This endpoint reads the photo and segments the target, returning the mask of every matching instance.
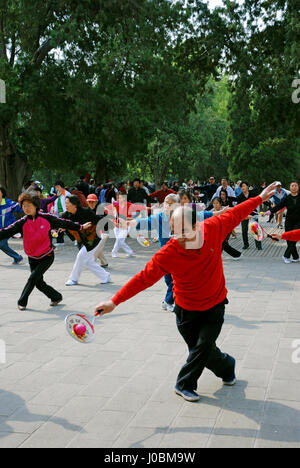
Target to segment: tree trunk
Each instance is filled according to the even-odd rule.
[[[156,162],[156,167],[153,168],[154,180],[156,188],[156,190],[160,189],[162,183],[165,182],[168,166],[168,162],[167,158],[158,158]]]
[[[98,160],[97,163],[95,176],[96,180],[96,183],[105,183],[106,181],[106,169],[105,164],[102,160]]]
[[[8,127],[4,126],[0,128],[0,185],[6,188],[8,197],[16,201],[22,190],[24,183],[31,177],[32,173],[26,161],[23,160],[20,156],[16,154],[15,148],[10,144],[8,137]]]

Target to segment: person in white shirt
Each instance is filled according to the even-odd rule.
[[[282,200],[288,196],[290,192],[282,187],[281,185],[278,185],[276,189],[276,193],[274,195],[271,199],[271,206],[272,208],[279,204]],[[275,212],[275,217],[277,225],[278,228],[282,228],[283,230],[283,216],[285,209],[283,209],[276,213]]]
[[[217,190],[213,196],[211,200],[211,203],[216,197],[220,198],[220,192],[222,189],[226,190],[228,197],[236,199],[235,191],[229,186],[227,178],[225,178],[225,177],[221,179],[221,185]]]
[[[63,182],[62,181],[59,181],[55,182],[55,189],[57,193],[58,197],[54,204],[53,213],[55,216],[60,217],[63,213],[67,211],[66,208],[66,197],[71,196],[71,195],[66,189],[65,191],[65,186]],[[58,235],[57,239],[56,246],[63,246],[64,244],[64,232],[60,232]]]

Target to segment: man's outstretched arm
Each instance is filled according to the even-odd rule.
[[[111,312],[121,303],[124,302],[133,297],[144,290],[152,286],[157,282],[164,276],[169,273],[169,272],[161,267],[157,259],[159,254],[160,258],[163,254],[161,250],[148,262],[144,270],[137,274],[119,290],[116,294],[110,301],[102,302],[96,307],[95,312],[96,313],[100,312],[100,316]]]
[[[266,201],[274,194],[277,183],[275,182],[270,185],[258,196],[250,199],[230,209],[225,213],[219,216],[217,219],[220,223],[221,235],[225,238],[227,234],[237,227],[241,222],[243,220],[249,215],[262,203]]]

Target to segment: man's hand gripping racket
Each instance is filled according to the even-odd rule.
[[[112,311],[117,306],[111,301],[101,303],[95,310],[94,316],[85,315],[76,313],[69,314],[65,319],[65,323],[66,329],[69,335],[76,341],[80,343],[88,344],[94,341],[95,337],[95,322],[98,317],[108,313]]]

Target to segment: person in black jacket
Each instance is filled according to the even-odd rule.
[[[220,198],[221,202],[221,205],[224,207],[229,206],[227,207],[232,207],[234,206],[234,202],[236,202],[236,199],[237,198],[228,196],[227,190],[222,188],[220,191],[219,197],[216,198]]]
[[[74,236],[78,243],[79,252],[69,279],[66,283],[66,286],[72,286],[77,285],[81,274],[85,267],[92,271],[101,281],[101,285],[110,282],[110,274],[103,269],[95,260],[95,254],[101,239],[97,233],[97,224],[105,215],[96,215],[88,208],[81,208],[79,199],[75,196],[68,196],[66,199],[66,207],[67,211],[62,215],[62,219],[67,219],[76,222],[84,224],[88,222],[92,223],[91,228],[79,233],[71,231],[71,234]]]
[[[223,250],[228,254],[235,260],[237,260],[241,258],[242,254],[231,246],[229,243],[230,236],[232,235],[231,231],[230,233],[228,233],[222,245],[222,250]],[[221,198],[217,197],[213,200],[213,212],[221,212],[223,208],[222,202]],[[224,205],[228,207],[230,205]]]
[[[242,181],[240,185],[242,192],[236,199],[237,203],[242,203],[251,198],[253,198],[257,196],[256,192],[254,190],[250,191],[249,189],[249,185],[246,181]],[[249,224],[249,220],[253,217],[258,215],[259,214],[255,211],[246,219],[242,221],[241,226],[242,224],[242,236],[244,245],[243,248],[244,250],[249,248],[248,231]],[[257,250],[262,250],[262,245],[261,241],[259,241],[255,240],[255,243]]]
[[[206,184],[201,187],[201,190],[207,194],[208,201],[210,202],[213,196],[216,192],[218,188],[218,184],[215,181],[215,179],[212,175],[209,179],[209,184]]]
[[[133,186],[129,189],[127,197],[127,201],[130,203],[135,203],[142,204],[146,202],[147,204],[151,204],[153,203],[153,199],[149,196],[143,188],[140,188],[140,180],[136,178],[133,182]]]
[[[299,184],[295,181],[291,181],[289,189],[291,193],[279,203],[279,204],[269,210],[272,214],[277,212],[286,207],[287,211],[285,221],[285,230],[286,232],[298,229],[300,229],[300,201]],[[284,263],[298,262],[300,261],[296,246],[296,242],[287,241],[287,248],[283,256]]]
[[[112,182],[108,184],[108,186],[107,190],[105,194],[105,202],[109,204],[112,203],[113,200],[116,200],[117,190],[114,184]]]
[[[79,191],[81,191],[84,195],[86,199],[90,192],[90,189],[89,184],[85,181],[85,177],[83,176],[81,176],[79,180],[78,180],[76,185]]]

